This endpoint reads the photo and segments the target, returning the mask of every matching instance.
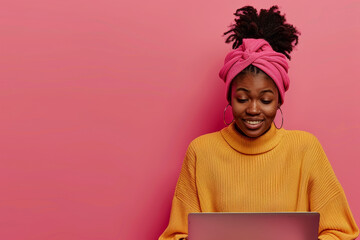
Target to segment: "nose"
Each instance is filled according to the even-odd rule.
[[[257,105],[256,101],[251,101],[251,102],[246,109],[246,113],[250,115],[256,115],[260,114],[260,110],[258,104]]]

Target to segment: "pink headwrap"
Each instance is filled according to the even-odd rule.
[[[219,73],[220,78],[223,79],[226,85],[226,96],[227,98],[230,84],[234,77],[244,69],[251,64],[259,68],[272,78],[276,85],[279,91],[281,104],[284,103],[284,96],[289,87],[288,66],[287,59],[284,54],[274,51],[270,45],[266,40],[262,39],[244,38],[242,45],[228,53],[226,57],[222,68]]]

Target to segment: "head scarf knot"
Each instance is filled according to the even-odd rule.
[[[289,87],[288,67],[287,59],[284,54],[274,51],[270,45],[266,40],[262,39],[244,38],[242,45],[228,53],[225,58],[224,65],[219,73],[220,78],[226,83],[226,96],[227,98],[230,84],[234,77],[244,69],[251,64],[259,68],[267,74],[275,83],[279,91],[281,105],[284,101],[284,96]]]

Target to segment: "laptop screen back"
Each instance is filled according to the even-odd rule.
[[[268,213],[190,213],[188,217],[189,231],[188,240],[265,240],[317,240],[318,236],[319,222],[320,214],[315,212],[290,212]]]

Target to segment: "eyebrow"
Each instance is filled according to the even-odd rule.
[[[273,94],[275,93],[273,91],[269,89],[264,89],[266,90],[262,90],[260,93],[262,94],[266,92],[269,92]],[[235,91],[241,91],[241,90],[246,92],[250,92],[251,91],[245,88],[239,88]]]

